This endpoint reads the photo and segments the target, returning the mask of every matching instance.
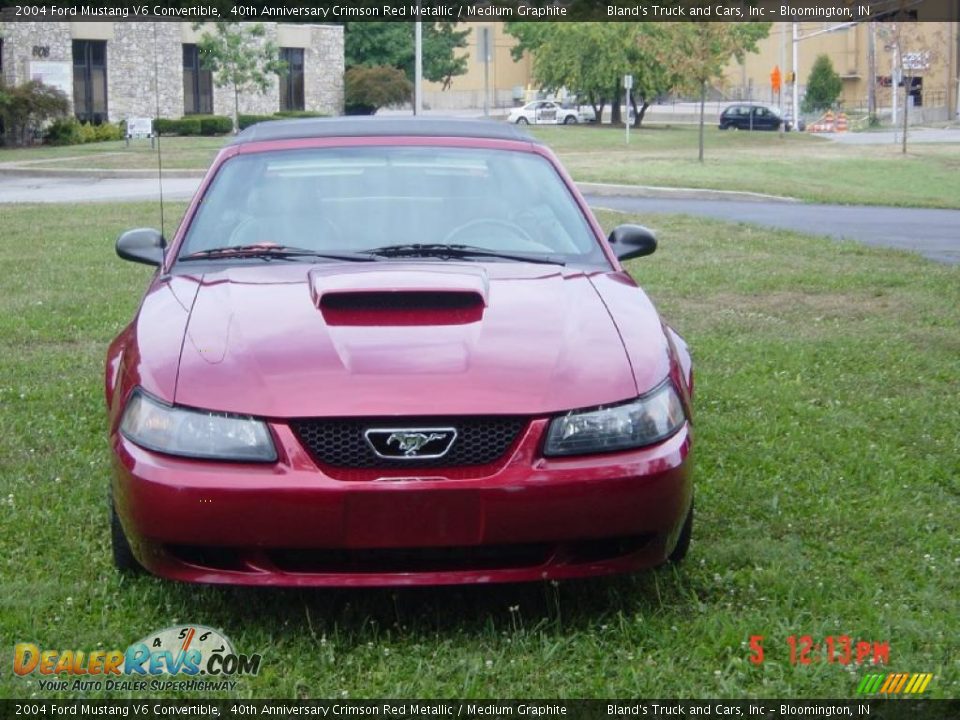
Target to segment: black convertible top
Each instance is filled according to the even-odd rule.
[[[292,119],[260,122],[247,128],[236,136],[229,144],[242,144],[262,141],[307,138],[330,137],[400,136],[480,138],[531,142],[540,144],[540,142],[513,125],[501,121],[452,119],[413,117],[382,117],[355,116],[349,117]]]

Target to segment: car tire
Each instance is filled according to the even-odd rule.
[[[111,497],[110,507],[111,517],[110,522],[113,563],[118,571],[125,574],[140,574],[144,572],[144,568],[134,556],[128,540],[124,532]]]
[[[719,130],[724,131],[728,129],[729,127],[730,126],[724,123],[721,123],[719,126]]]
[[[529,124],[527,119],[526,118],[521,116],[516,120],[516,124],[519,125],[525,125]]]
[[[564,120],[563,124],[567,125],[571,125],[576,124],[578,122],[576,117],[572,115],[568,115]]]
[[[680,563],[684,559],[688,553],[691,541],[694,512],[694,505],[691,501],[691,505],[675,547],[668,557],[668,562],[672,564]]]

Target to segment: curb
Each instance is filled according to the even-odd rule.
[[[678,188],[581,182],[575,183],[582,194],[603,197],[626,197],[672,199],[716,200],[755,202],[765,202],[800,203],[801,201],[795,198],[744,191],[735,191],[689,188]]]
[[[17,176],[59,178],[120,179],[145,179],[156,178],[158,173],[156,169],[98,169],[80,168],[76,169],[54,168],[41,168],[34,166],[10,164],[11,165],[0,165],[0,176]],[[205,170],[199,169],[164,169],[161,176],[166,179],[183,178],[201,179],[205,175]]]

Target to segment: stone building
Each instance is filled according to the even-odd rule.
[[[196,44],[205,29],[195,30],[190,22],[0,22],[0,75],[9,86],[36,79],[64,90],[78,119],[91,122],[119,121],[129,117],[156,117],[159,96],[159,117],[171,118],[208,113],[232,116],[234,108],[233,87],[217,87],[209,70],[203,69]],[[289,67],[286,75],[274,79],[267,93],[242,93],[239,104],[241,113],[271,114],[281,110],[309,110],[338,116],[343,108],[344,39],[342,26],[264,23],[267,32],[264,41],[273,40]]]

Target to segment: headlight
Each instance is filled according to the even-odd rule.
[[[682,404],[672,383],[668,380],[646,395],[624,404],[587,411],[575,411],[553,420],[548,428],[543,455],[550,456],[563,456],[615,451],[637,448],[653,444],[673,435],[682,426],[686,419]]]
[[[276,451],[265,423],[252,418],[224,413],[206,412],[164,405],[138,390],[133,393],[126,406],[120,425],[120,431],[128,439],[144,448],[174,455],[206,459],[258,462],[271,462],[277,459]]]

